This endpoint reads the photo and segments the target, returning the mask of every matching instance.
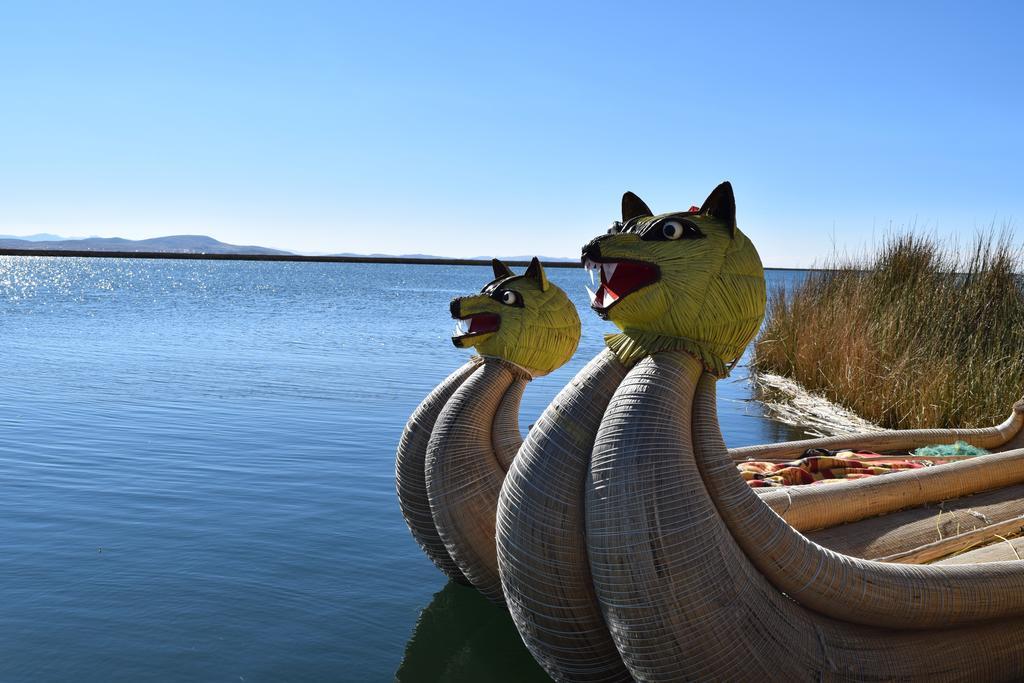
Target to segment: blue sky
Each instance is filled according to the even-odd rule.
[[[459,256],[532,253],[570,257],[615,217],[621,192],[633,189],[659,212],[697,205],[719,180],[731,179],[736,189],[740,226],[756,241],[766,265],[797,266],[820,262],[836,249],[858,251],[894,225],[961,235],[1024,217],[1024,5],[1017,3],[788,3],[773,7],[741,3],[527,3],[497,7],[492,3],[70,3],[38,2],[0,8],[0,233],[146,237],[187,232],[308,252],[423,252]]]

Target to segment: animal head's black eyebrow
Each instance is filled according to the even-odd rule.
[[[520,276],[514,276],[510,277],[503,277],[493,280],[484,286],[481,290],[480,294],[489,294],[493,292],[497,287],[506,282],[514,278]]]
[[[641,216],[632,218],[622,224],[619,233],[635,233],[638,225],[643,222],[650,219],[650,217]]]

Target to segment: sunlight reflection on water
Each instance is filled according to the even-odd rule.
[[[0,576],[0,680],[68,680],[148,679],[387,680],[395,674],[421,610],[435,601],[445,582],[412,541],[398,511],[393,482],[394,449],[407,417],[428,391],[467,357],[449,343],[448,299],[477,290],[491,277],[487,267],[0,257],[0,453],[4,490],[0,500]],[[601,335],[611,328],[586,312],[583,271],[552,269],[549,277],[568,291],[582,312],[584,340],[570,365],[531,384],[522,403],[523,426],[533,422],[557,391],[601,348]],[[731,446],[792,437],[791,429],[761,418],[741,371],[719,387],[723,429]],[[529,657],[515,638],[504,646],[530,671]],[[487,622],[488,605],[463,608]],[[496,646],[484,636],[473,647]],[[493,632],[506,634],[499,620]]]

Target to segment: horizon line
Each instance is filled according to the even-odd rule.
[[[213,260],[266,261],[345,263],[476,266],[491,266],[491,259],[478,259],[435,257],[365,256],[318,256],[295,254],[266,254],[182,252],[155,252],[91,250],[33,249],[0,248],[0,256],[95,258],[124,258],[178,260]],[[579,261],[540,261],[545,268],[582,268],[583,264]],[[798,271],[827,270],[818,268],[781,267],[765,266],[764,270]],[[506,265],[520,267],[530,266],[530,260],[503,260]]]

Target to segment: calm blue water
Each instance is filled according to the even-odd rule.
[[[467,590],[446,584],[413,542],[398,511],[393,482],[394,449],[408,415],[431,388],[467,357],[449,342],[448,300],[478,290],[491,276],[488,268],[464,267],[0,257],[0,681],[345,681],[430,680],[524,680],[539,674],[505,615]],[[523,403],[523,425],[533,422],[560,387],[601,347],[601,335],[612,328],[586,312],[582,270],[551,270],[550,278],[570,292],[583,312],[583,341],[576,358],[559,372],[531,383]],[[723,428],[730,446],[794,438],[792,429],[762,418],[740,371],[719,386]]]

